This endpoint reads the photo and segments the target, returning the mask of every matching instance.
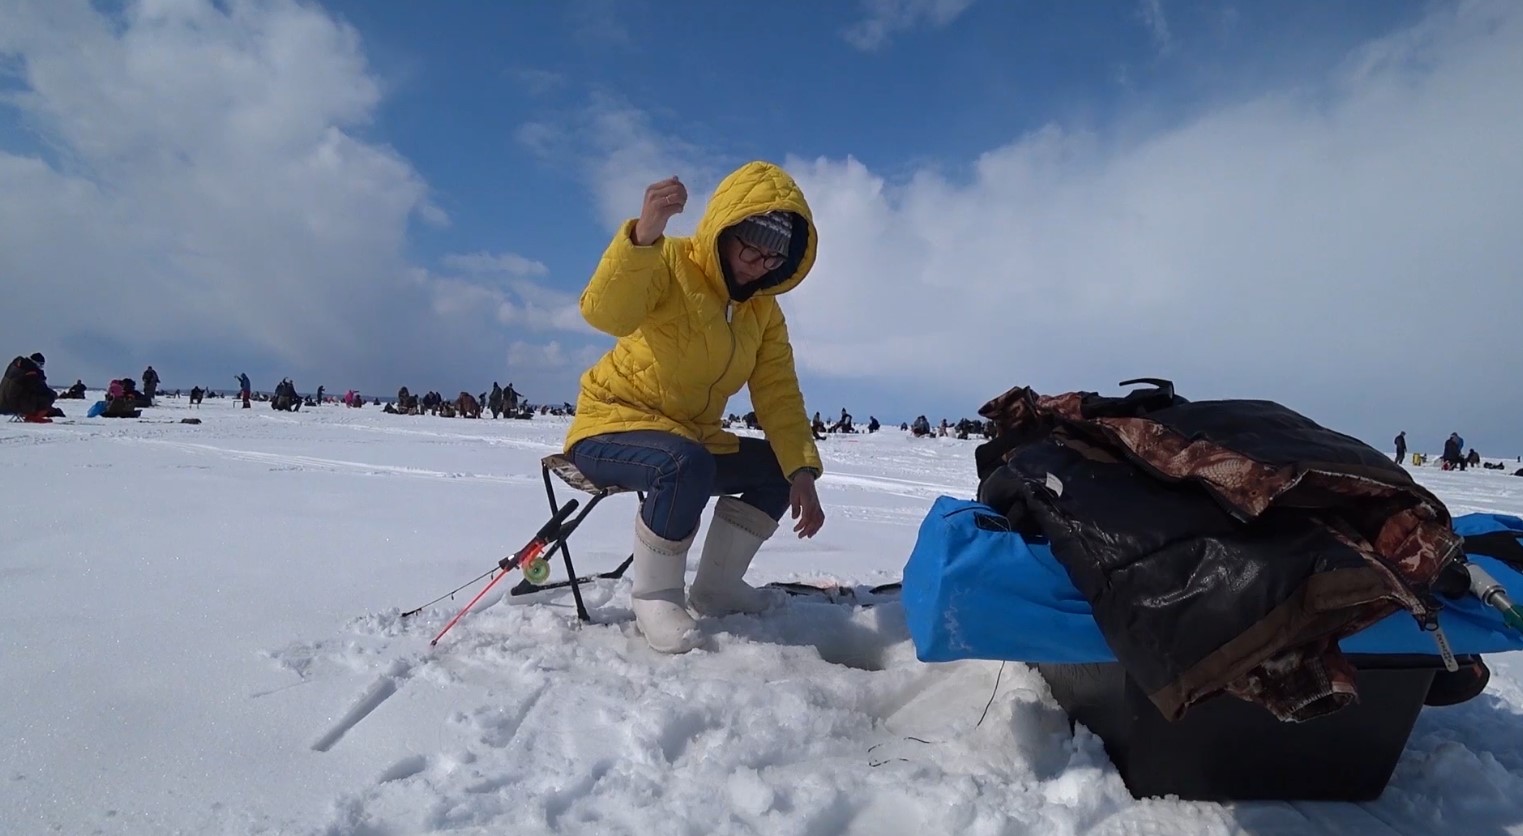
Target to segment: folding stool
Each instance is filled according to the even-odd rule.
[[[508,594],[515,596],[531,594],[549,589],[569,587],[572,592],[579,618],[583,621],[592,621],[581,595],[580,585],[599,579],[620,579],[634,560],[633,552],[612,571],[581,577],[577,575],[567,542],[571,534],[604,498],[621,493],[628,493],[629,489],[618,487],[601,488],[595,485],[564,454],[554,454],[541,459],[542,477],[552,516],[558,514],[563,507],[557,498],[551,477],[552,473],[572,489],[590,494],[592,498],[568,521],[562,524],[548,560],[559,550],[567,575],[567,580],[536,584],[524,578]],[[641,504],[645,501],[645,492],[635,491]]]

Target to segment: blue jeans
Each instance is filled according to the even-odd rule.
[[[637,430],[599,435],[578,441],[568,454],[580,471],[598,487],[618,487],[647,492],[641,516],[652,533],[671,541],[682,541],[697,530],[703,510],[712,496],[739,494],[739,499],[778,521],[789,506],[790,486],[770,445],[762,439],[741,438],[739,452],[715,456],[700,444],[674,434],[651,430]]]

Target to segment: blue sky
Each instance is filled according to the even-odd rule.
[[[749,4],[681,2],[451,3],[156,0],[124,4],[66,0],[0,0],[0,276],[29,315],[9,332],[16,352],[45,350],[53,378],[99,381],[155,363],[169,386],[226,385],[243,369],[264,389],[290,374],[302,389],[482,391],[496,378],[545,401],[574,400],[577,376],[609,343],[580,322],[574,301],[619,218],[635,214],[644,183],[678,173],[696,196],[676,231],[693,227],[708,189],[730,168],[755,157],[785,163],[803,185],[821,225],[821,262],[786,301],[810,411],[957,419],[1010,386],[1108,390],[1126,376],[1172,375],[1188,397],[1269,397],[1381,445],[1402,428],[1421,446],[1457,428],[1485,454],[1521,452],[1517,376],[1520,246],[1508,220],[1523,210],[1522,8],[1505,0],[1433,3],[901,0]]]
[[[573,156],[546,158],[517,138],[526,124],[571,122],[596,102],[642,111],[653,133],[692,144],[719,163],[761,158],[851,156],[892,177],[930,165],[956,176],[979,154],[1050,122],[1121,133],[1184,118],[1211,102],[1333,66],[1356,44],[1414,22],[1423,5],[1415,2],[1363,3],[941,3],[966,9],[942,26],[922,17],[904,31],[890,31],[870,50],[853,44],[846,34],[872,20],[872,5],[788,0],[767,4],[764,21],[753,4],[684,2],[464,3],[441,13],[435,4],[351,1],[323,5],[360,32],[373,71],[387,90],[368,135],[395,146],[426,178],[453,224],[414,236],[412,253],[423,261],[477,248],[508,249],[543,261],[558,275],[583,271],[605,239],[605,224],[587,197]],[[897,2],[884,7],[934,7],[936,3]]]

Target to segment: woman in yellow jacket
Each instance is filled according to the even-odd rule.
[[[637,523],[632,601],[638,627],[655,650],[684,653],[702,641],[687,604],[703,616],[763,611],[782,597],[750,586],[742,579],[756,553],[790,507],[799,537],[812,537],[825,522],[814,484],[823,471],[800,392],[784,317],[775,297],[799,285],[814,263],[817,241],[811,213],[796,182],[776,165],[752,161],[720,182],[692,238],[665,237],[665,226],[687,203],[686,187],[675,177],[648,186],[639,217],[621,225],[580,300],[581,313],[591,325],[617,338],[615,346],[582,377],[576,417],[565,440],[568,456],[592,483],[647,492]],[[726,403],[746,385],[767,441],[738,437],[720,428]],[[684,594],[686,559],[710,496],[719,496],[689,596]]]

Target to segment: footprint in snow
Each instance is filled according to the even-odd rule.
[[[400,760],[384,771],[378,779],[378,784],[407,779],[422,772],[427,768],[427,758],[422,755],[411,755]]]

